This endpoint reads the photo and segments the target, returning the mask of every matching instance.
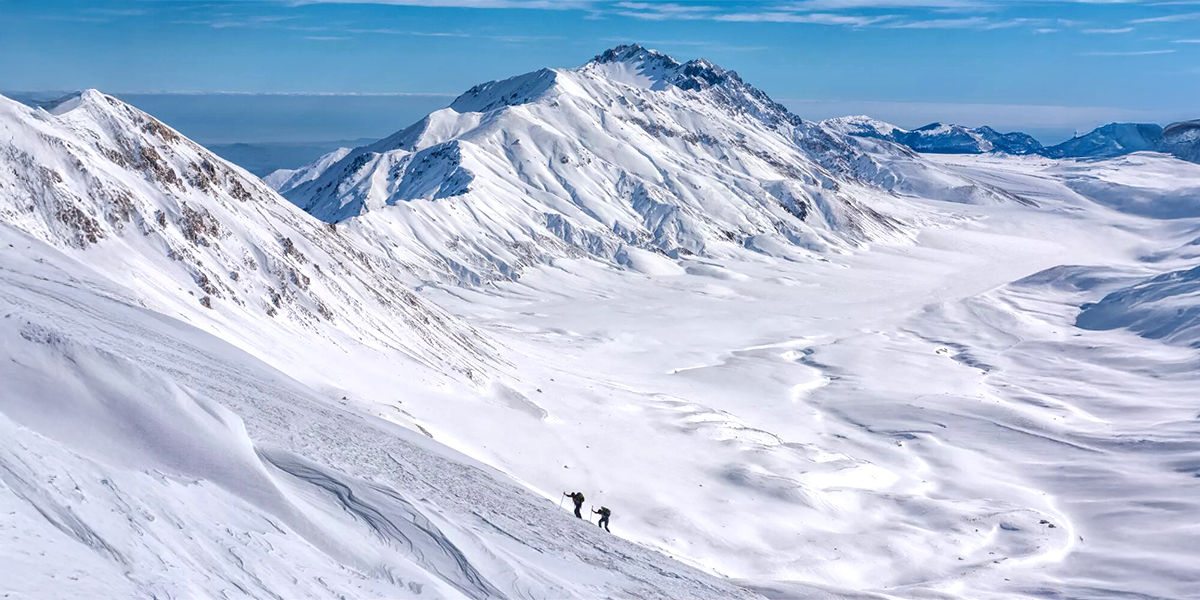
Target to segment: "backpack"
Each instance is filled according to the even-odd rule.
[[[610,516],[611,510],[606,507],[602,506],[600,510],[600,514],[604,517],[606,518]]]
[[[572,497],[575,503],[576,504],[580,505],[584,502],[585,498],[583,492],[576,492]]]

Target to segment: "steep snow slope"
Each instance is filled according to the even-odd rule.
[[[0,223],[0,460],[0,561],[4,595],[17,598],[462,598],[753,598],[753,594],[596,529],[493,471],[414,432],[327,402],[311,390],[234,347],[187,324],[137,306],[132,293],[98,276],[90,267]]]
[[[934,123],[912,130],[905,130],[890,124],[864,116],[851,116],[823,120],[822,125],[849,135],[888,140],[908,147],[919,152],[961,154],[976,154],[992,152],[1000,152],[1015,155],[1035,154],[1042,150],[1042,145],[1029,135],[1019,132],[1001,133],[989,127],[969,128],[959,125]]]
[[[358,344],[395,352],[425,365],[448,366],[465,375],[486,366],[487,342],[466,325],[416,296],[405,286],[406,265],[394,257],[385,262],[360,249],[333,226],[316,222],[254,177],[220,159],[153,118],[113,98],[89,89],[46,112],[0,97],[0,219],[48,243],[83,257],[103,274],[136,290],[145,306],[201,325],[276,365],[290,364],[301,353],[302,339],[335,347]],[[285,331],[296,343],[280,348],[277,340]]]
[[[568,257],[585,256],[635,269],[672,270],[662,256],[727,256],[747,249],[764,254],[796,258],[905,234],[912,209],[889,192],[968,202],[1006,202],[1013,198],[938,169],[906,150],[845,136],[798,118],[731,72],[699,59],[684,63],[638,45],[613,48],[576,70],[547,69],[474,87],[442,110],[378,143],[355,150],[309,181],[281,187],[286,197],[324,221],[343,223],[385,248],[398,245],[428,261],[431,277],[448,269],[468,283],[514,278],[530,266]]]

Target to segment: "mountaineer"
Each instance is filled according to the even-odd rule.
[[[593,509],[592,513],[602,515],[597,524],[605,529],[605,531],[611,532],[608,526],[611,511],[606,507],[602,506],[599,511]]]
[[[576,491],[577,492],[570,493],[564,492],[563,495],[572,499],[575,507],[574,513],[576,517],[582,519],[581,510],[585,497],[583,493]]]

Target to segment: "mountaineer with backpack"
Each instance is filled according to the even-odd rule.
[[[582,519],[581,510],[585,497],[583,493],[576,491],[577,492],[570,493],[564,492],[563,495],[572,499],[574,504],[574,513],[576,517]]]
[[[593,509],[592,513],[602,515],[597,524],[600,527],[604,528],[606,532],[611,532],[608,525],[611,512],[609,508],[602,506],[598,511]]]

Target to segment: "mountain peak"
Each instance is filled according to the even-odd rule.
[[[659,51],[646,48],[637,43],[632,44],[623,44],[609,49],[594,57],[588,64],[624,63],[631,64],[660,63],[671,68],[680,66],[679,61]]]
[[[602,70],[607,76],[631,82],[629,75],[635,75],[645,78],[650,87],[657,88],[672,86],[685,90],[701,90],[728,82],[739,85],[745,85],[736,72],[725,69],[705,59],[694,59],[682,63],[669,55],[637,44],[623,44],[605,51],[583,66],[580,70]]]
[[[524,104],[537,100],[553,87],[557,79],[557,74],[553,69],[542,69],[507,79],[491,81],[472,87],[453,101],[450,108],[460,113],[467,112],[485,112],[499,108]]]
[[[682,89],[688,90],[703,89],[728,82],[740,85],[745,84],[735,71],[727,70],[704,59],[695,59],[683,64],[676,72],[675,76],[671,78],[671,83]]]
[[[46,110],[52,114],[57,115],[62,115],[72,111],[81,106],[100,104],[107,102],[107,96],[98,90],[93,88],[89,88],[61,97],[46,105]]]

